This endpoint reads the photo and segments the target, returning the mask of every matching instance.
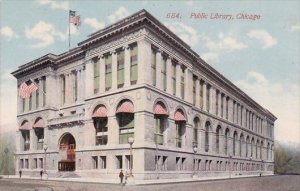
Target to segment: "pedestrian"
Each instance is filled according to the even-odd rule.
[[[23,177],[22,176],[22,172],[23,171],[19,170],[19,178]]]
[[[125,173],[125,185],[127,182],[128,174],[126,170]]]
[[[43,170],[41,170],[40,173],[41,180],[42,180],[43,172]]]
[[[121,170],[119,174],[120,182],[121,185],[123,183],[124,173],[123,175],[123,170]]]

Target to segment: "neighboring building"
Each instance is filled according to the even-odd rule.
[[[45,168],[50,176],[59,176],[60,171],[73,171],[80,176],[87,177],[116,178],[121,169],[128,171],[130,164],[130,153],[128,137],[134,137],[133,150],[133,174],[136,179],[177,178],[187,178],[195,173],[198,177],[221,176],[226,177],[237,174],[244,175],[273,174],[274,160],[274,122],[277,117],[259,105],[227,79],[206,63],[185,43],[144,9],[134,14],[91,35],[74,49],[60,55],[48,54],[19,67],[13,74],[18,79],[18,87],[24,82],[31,79],[38,85],[38,89],[27,99],[18,98],[18,110],[17,115],[19,127],[17,134],[16,171],[22,170],[24,175],[38,176],[41,169]],[[46,152],[42,149],[46,143],[48,147]]]

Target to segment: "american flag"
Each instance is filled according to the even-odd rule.
[[[25,99],[29,98],[32,93],[38,89],[38,88],[34,82],[31,81],[33,80],[29,80],[24,82],[20,85],[19,92],[19,96],[24,99]]]
[[[70,20],[69,18],[70,22],[71,24],[72,22],[75,26],[79,26],[80,24],[80,17],[78,14],[76,17],[76,12],[71,10],[70,9],[69,14]]]

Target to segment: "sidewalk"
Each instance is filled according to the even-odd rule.
[[[220,180],[224,180],[229,179],[229,177],[198,177],[199,178],[195,178],[172,179],[162,179],[142,180],[135,180],[135,185],[160,184],[175,183],[183,182],[190,182],[207,181]],[[48,179],[44,179],[42,180],[53,181],[62,181],[79,182],[92,183],[113,184],[119,184],[120,181],[119,178],[114,179],[110,179],[90,178],[79,177],[77,178],[57,178],[49,177]],[[27,179],[36,180],[40,180],[41,178],[39,177],[22,176],[21,180],[22,179],[26,180]],[[230,178],[235,179],[240,178],[254,177],[258,177],[257,175],[247,176],[239,175],[241,176],[233,176]],[[19,175],[10,175],[9,177],[5,176],[4,177],[4,178],[8,178],[19,179]],[[269,175],[264,175],[267,176]]]

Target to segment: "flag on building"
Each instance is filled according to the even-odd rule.
[[[37,85],[33,82],[31,81],[33,80],[29,80],[25,82],[24,82],[20,85],[19,92],[19,96],[24,99],[26,99],[30,97],[30,95],[38,89]]]
[[[80,15],[76,15],[76,11],[69,10],[69,22],[75,25],[75,26],[79,26],[80,24]]]

